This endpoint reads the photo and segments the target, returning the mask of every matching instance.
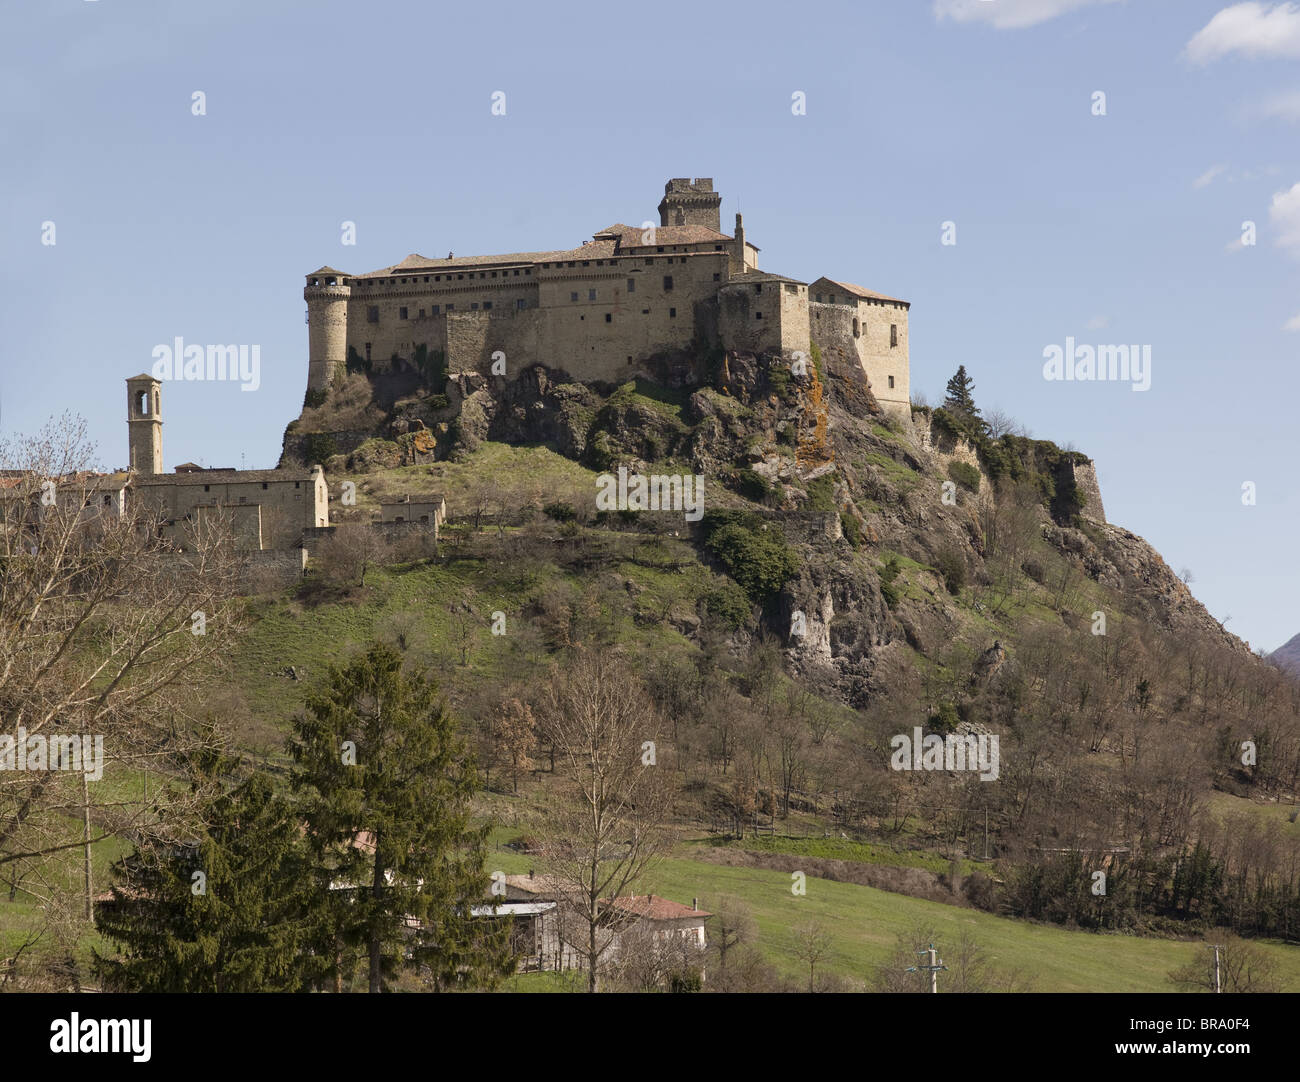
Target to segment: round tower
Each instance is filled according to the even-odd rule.
[[[346,364],[347,337],[347,311],[351,288],[343,283],[346,279],[343,273],[328,267],[324,267],[308,276],[304,294],[308,309],[309,347],[308,391],[327,390],[337,374]]]
[[[142,475],[157,475],[163,473],[160,406],[160,382],[150,374],[142,373],[127,380],[128,398],[129,467]]]

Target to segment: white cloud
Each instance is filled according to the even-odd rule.
[[[1104,329],[1108,326],[1109,322],[1108,316],[1102,315],[1098,315],[1090,318],[1087,322],[1086,327],[1093,330]]]
[[[1297,315],[1285,323],[1283,329],[1287,331],[1295,331],[1300,332],[1300,314]]]
[[[1252,111],[1254,115],[1269,119],[1277,119],[1293,122],[1300,122],[1300,90],[1275,95],[1261,103]]]
[[[1017,29],[1037,25],[1079,8],[1104,3],[1114,3],[1118,0],[934,0],[934,13],[937,20],[950,18],[957,22],[987,22],[999,29]]]
[[[1252,1],[1237,3],[1218,12],[1186,45],[1186,54],[1191,60],[1202,64],[1235,53],[1251,58],[1262,57],[1300,58],[1300,6],[1292,0],[1274,4]]]
[[[1193,187],[1197,189],[1203,188],[1209,185],[1218,176],[1227,170],[1227,166],[1222,164],[1216,164],[1199,176],[1193,182]]]
[[[1300,256],[1300,181],[1288,190],[1274,194],[1269,209],[1270,220],[1277,232],[1277,245],[1292,250]]]

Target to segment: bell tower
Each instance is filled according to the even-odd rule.
[[[667,182],[664,196],[658,207],[661,226],[696,225],[706,226],[716,232],[720,232],[720,213],[721,195],[713,190],[713,178],[674,178]]]
[[[163,473],[160,406],[160,382],[151,375],[143,373],[126,380],[128,395],[129,467],[143,475],[157,475]]]

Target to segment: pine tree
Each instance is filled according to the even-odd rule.
[[[973,423],[982,428],[983,422],[978,408],[975,403],[972,393],[974,385],[973,381],[968,375],[962,364],[946,385],[944,408]]]
[[[334,986],[340,990],[350,976],[352,952],[364,960],[369,991],[383,991],[407,971],[433,988],[491,987],[513,970],[508,921],[471,917],[470,909],[485,904],[489,880],[484,869],[486,828],[470,828],[470,801],[477,788],[475,766],[432,679],[403,671],[401,654],[387,645],[374,643],[345,668],[331,667],[325,688],[307,698],[307,711],[294,721],[292,787],[302,795],[310,845],[318,862],[323,921],[317,950],[332,958]]]
[[[236,762],[214,751],[190,764],[191,783],[202,795],[198,811],[204,823],[204,833],[189,844],[150,838],[112,866],[112,898],[97,907],[96,924],[100,933],[120,946],[117,956],[94,955],[92,966],[106,990],[148,992],[221,992],[298,991],[307,988],[316,961],[309,955],[309,893],[314,887],[297,817],[286,799],[275,794],[270,781],[259,774],[231,787]]]

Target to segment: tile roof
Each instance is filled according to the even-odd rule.
[[[713,914],[703,910],[695,909],[672,900],[652,895],[633,896],[614,899],[613,906],[626,913],[654,920],[672,920],[688,918],[707,918]]]
[[[809,284],[797,279],[773,273],[752,271],[741,274],[731,276],[726,284],[730,285],[737,284],[748,284],[764,282],[779,282],[800,285]]]
[[[135,487],[148,487],[164,485],[196,486],[202,484],[239,484],[269,482],[310,481],[315,477],[313,471],[299,470],[211,470],[176,474],[144,475],[137,474],[131,481]]]
[[[862,298],[883,300],[906,304],[911,303],[901,299],[869,290],[851,283],[825,278],[824,280],[844,290],[849,293]]]

